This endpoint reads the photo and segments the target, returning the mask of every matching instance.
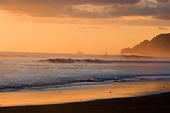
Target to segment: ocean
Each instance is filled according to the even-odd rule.
[[[39,91],[40,90],[47,90],[51,88],[61,88],[67,86],[67,87],[72,86],[89,85],[117,83],[132,82],[142,82],[165,81],[170,81],[170,57],[158,57],[136,56],[104,55],[79,54],[66,54],[44,53],[30,53],[8,52],[0,52],[0,92],[8,92],[19,91],[24,89],[35,90]]]

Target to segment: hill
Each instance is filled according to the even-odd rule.
[[[168,34],[161,34],[155,37],[152,40],[148,41],[150,40],[145,40],[142,42],[136,45],[132,48],[125,48],[121,50],[121,54],[135,54],[149,56],[170,56],[170,33]]]

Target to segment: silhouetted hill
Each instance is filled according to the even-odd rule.
[[[150,56],[170,56],[170,33],[168,34],[161,34],[155,37],[150,41],[149,40],[145,40],[139,44],[136,45],[132,48],[126,48],[122,49],[121,54],[136,54]]]

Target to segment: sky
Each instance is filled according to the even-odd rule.
[[[120,53],[121,49],[128,47],[132,47],[137,44],[144,40],[150,40],[157,35],[163,33],[169,33],[170,29],[170,0],[0,0],[0,51],[28,52],[55,53],[77,53],[79,50],[86,54],[103,54],[106,52],[113,55]]]

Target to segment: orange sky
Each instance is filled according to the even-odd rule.
[[[146,39],[150,40],[157,35],[161,33],[168,33],[170,28],[170,2],[167,0],[144,0],[124,0],[84,0],[83,2],[80,0],[74,0],[71,2],[68,0],[63,0],[62,2],[59,0],[54,1],[52,0],[14,0],[0,0],[0,51],[32,52],[59,53],[75,53],[80,50],[86,54],[103,54],[106,52],[109,54],[118,54],[122,48],[128,47],[132,47],[136,44]]]

